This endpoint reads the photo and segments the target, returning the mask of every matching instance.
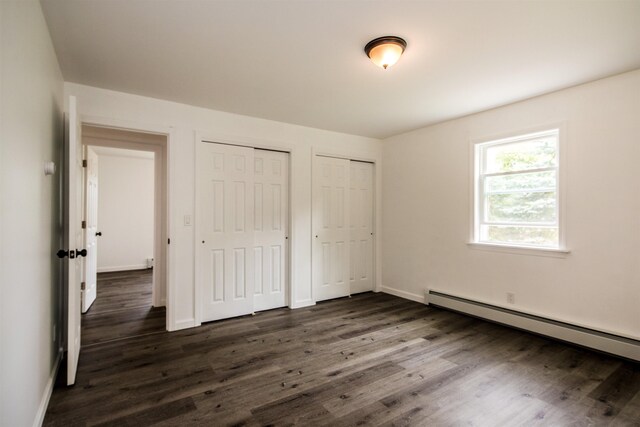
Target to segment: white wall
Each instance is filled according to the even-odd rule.
[[[61,74],[39,3],[35,1],[0,1],[1,56],[0,199],[0,234],[1,238],[0,281],[0,426],[29,426],[40,422],[46,408],[60,344],[59,336],[53,337],[53,325],[60,331],[60,262],[54,255],[61,245],[60,214],[61,151],[63,134],[62,96],[63,86]],[[52,176],[44,176],[43,163],[54,160],[59,170]]]
[[[154,164],[153,153],[144,153],[146,157],[142,157],[136,151],[113,149],[108,149],[107,154],[104,149],[98,149],[99,156],[98,193],[98,230],[103,233],[98,239],[98,272],[129,270],[146,268],[146,258],[153,258],[154,228]]]
[[[381,148],[379,140],[315,129],[194,107],[182,104],[69,83],[65,83],[65,94],[77,96],[83,121],[90,123],[109,123],[135,129],[164,127],[171,127],[169,158],[170,237],[169,256],[170,280],[174,283],[176,291],[169,312],[169,323],[178,329],[196,325],[194,293],[194,257],[195,227],[184,225],[183,219],[186,214],[194,217],[195,190],[195,143],[199,135],[215,140],[250,142],[261,145],[291,149],[291,263],[294,267],[290,281],[292,285],[292,306],[299,307],[314,303],[311,286],[311,174],[312,154],[314,150],[380,161]]]
[[[640,335],[640,70],[624,74],[389,138],[383,142],[384,171],[383,175],[383,236],[384,248],[383,283],[390,291],[421,300],[427,287],[506,307],[506,292],[514,292],[516,304],[509,307],[639,339]],[[470,237],[470,173],[470,141],[564,121],[566,128],[566,192],[566,244],[571,253],[561,258],[504,253],[475,249],[467,245]]]

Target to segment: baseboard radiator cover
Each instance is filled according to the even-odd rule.
[[[636,361],[640,361],[640,340],[621,336],[551,319],[464,298],[429,289],[426,291],[425,300],[426,304],[451,310],[489,320],[498,323],[557,339]]]

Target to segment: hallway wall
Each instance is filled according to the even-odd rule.
[[[116,271],[142,269],[146,268],[146,260],[153,257],[154,231],[154,164],[153,153],[118,149],[95,148],[99,155],[98,196],[98,228],[102,235],[98,240],[98,272]]]

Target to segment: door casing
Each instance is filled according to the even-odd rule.
[[[154,206],[154,222],[155,226],[154,245],[154,275],[153,306],[166,306],[166,330],[171,331],[184,328],[175,319],[176,296],[175,281],[172,277],[172,264],[174,257],[170,242],[171,231],[170,224],[170,155],[172,142],[176,139],[175,130],[171,127],[138,123],[124,120],[92,116],[81,115],[82,125],[86,131],[82,141],[84,145],[97,146],[154,152],[154,163],[155,167],[154,178],[155,183]],[[134,138],[108,137],[109,131],[121,131],[128,132],[140,138]],[[100,134],[101,129],[104,134]]]

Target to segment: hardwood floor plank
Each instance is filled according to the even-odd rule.
[[[332,398],[324,403],[324,407],[337,417],[343,417],[352,412],[356,408],[364,407],[374,403],[390,395],[415,385],[419,384],[445,370],[455,367],[455,365],[443,359],[437,359],[426,365],[414,370],[404,370],[361,387],[355,388],[348,392],[341,395],[337,398]]]
[[[640,391],[638,391],[627,403],[616,417],[612,422],[612,426],[622,426],[626,425],[640,427]]]
[[[196,406],[191,398],[186,398],[174,401],[162,405],[154,406],[154,407],[133,413],[133,414],[121,417],[102,423],[95,424],[96,426],[105,427],[141,427],[150,426],[162,421],[170,421],[179,416],[196,410]]]
[[[625,405],[637,392],[637,386],[640,382],[640,367],[629,364],[623,364],[614,372],[610,375],[596,388],[588,396],[609,404],[617,411]]]

